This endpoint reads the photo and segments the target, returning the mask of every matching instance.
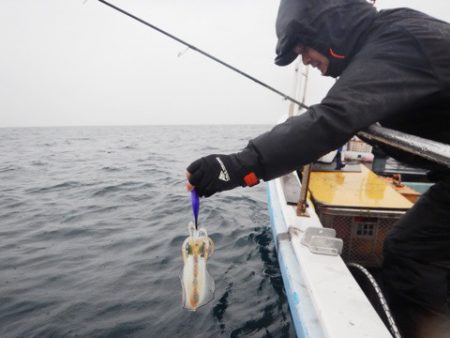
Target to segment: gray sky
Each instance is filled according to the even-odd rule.
[[[269,91],[193,51],[178,55],[185,47],[94,0],[64,0],[0,0],[0,40],[2,44],[0,56],[0,127],[17,126],[112,125],[257,123],[272,124],[287,110],[288,103]],[[109,0],[114,4],[172,33],[288,94],[292,92],[294,66],[278,67],[273,64],[275,37],[274,24],[279,1],[269,0]],[[421,10],[450,22],[450,2],[446,0],[377,0],[378,8],[386,8],[406,6]],[[320,77],[317,71],[312,70],[307,104],[318,103],[333,83],[331,79]]]

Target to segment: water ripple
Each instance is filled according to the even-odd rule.
[[[262,126],[245,126],[159,127],[32,128],[22,129],[3,129],[0,135],[0,151],[4,156],[0,169],[0,219],[0,337],[270,337],[294,337],[293,331],[270,230],[263,185],[250,189],[239,189],[201,200],[200,226],[205,227],[216,246],[216,251],[209,261],[208,268],[216,283],[215,299],[195,312],[185,311],[181,305],[181,288],[179,276],[182,268],[181,245],[188,234],[187,224],[192,220],[190,199],[184,188],[186,166],[193,160],[210,152],[222,153],[241,149],[248,139],[264,131]]]
[[[62,183],[45,187],[27,189],[26,193],[36,194],[61,190],[64,190],[72,188],[77,188],[81,186],[81,182],[72,181],[68,181]]]

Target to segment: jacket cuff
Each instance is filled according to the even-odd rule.
[[[263,178],[263,169],[259,161],[258,154],[250,142],[247,147],[240,152],[236,154],[236,158],[240,165],[240,175],[242,178],[241,186],[253,186],[259,183],[259,179]]]

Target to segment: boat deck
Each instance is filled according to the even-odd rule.
[[[363,165],[360,165],[360,172],[330,171],[316,171],[311,173],[309,189],[313,197],[316,202],[328,207],[338,207],[376,209],[405,210],[409,209],[413,205],[410,201],[397,192],[387,181],[379,177]]]

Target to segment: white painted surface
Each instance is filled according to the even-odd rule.
[[[303,231],[309,226],[322,227],[319,218],[311,206],[308,210],[310,218],[296,216],[295,206],[289,206],[285,202],[280,179],[269,182],[269,188],[273,217],[276,222],[284,224],[284,233],[290,229],[291,241],[285,240],[280,242],[278,256],[283,256],[288,249],[284,247],[288,246],[295,252],[296,260],[286,259],[284,263],[288,272],[283,272],[283,279],[288,278],[290,283],[296,286],[294,290],[301,290],[296,296],[292,290],[289,298],[301,297],[298,301],[299,305],[293,310],[290,299],[291,310],[293,317],[298,316],[302,326],[303,336],[313,338],[319,337],[336,338],[377,338],[392,337],[390,333],[350,273],[340,256],[332,256],[313,254],[304,246],[300,243]],[[273,225],[280,232],[280,225]],[[274,209],[281,208],[278,212]]]

